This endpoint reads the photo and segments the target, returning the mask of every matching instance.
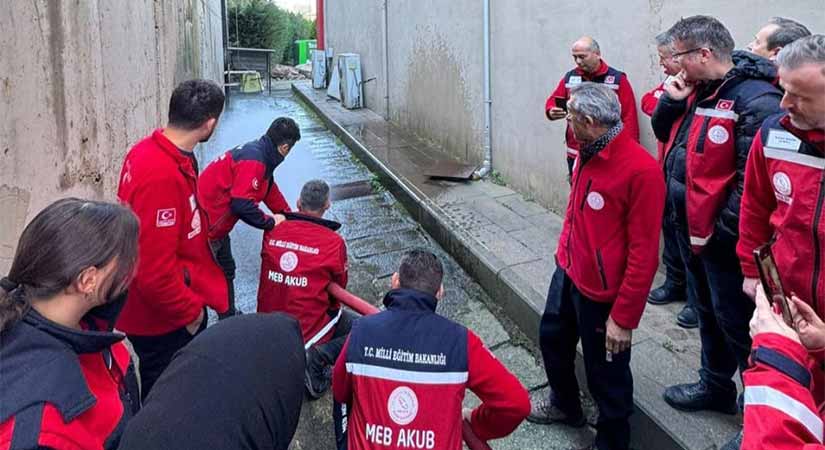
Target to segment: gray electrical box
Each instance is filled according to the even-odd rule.
[[[312,50],[311,60],[312,62],[312,86],[316,89],[322,89],[326,87],[326,52],[323,50],[317,50]]]
[[[363,86],[360,59],[360,55],[353,53],[343,53],[338,55],[338,65],[341,100],[343,106],[348,109],[359,109],[363,107]]]

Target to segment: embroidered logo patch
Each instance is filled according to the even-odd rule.
[[[157,211],[156,226],[160,228],[161,227],[170,227],[176,224],[176,208],[168,208],[166,209],[160,209]]]
[[[405,386],[400,386],[390,394],[387,407],[391,419],[397,424],[402,426],[411,423],[417,415],[418,409],[418,401],[415,392]]]
[[[298,264],[298,259],[297,254],[291,251],[286,251],[281,257],[279,262],[282,271],[286,273],[292,272],[296,268]]]
[[[597,211],[603,209],[605,205],[605,201],[603,197],[600,193],[596,192],[590,192],[587,197],[587,203],[592,209]]]
[[[605,81],[603,81],[607,84],[614,84],[615,82],[615,76],[611,75],[609,75],[605,77]]]
[[[726,143],[730,137],[729,133],[723,126],[719,125],[714,125],[708,132],[708,137],[710,140],[712,142],[719,145]]]
[[[259,180],[257,178],[253,178],[251,183],[254,190],[258,190],[260,186],[259,184]]]
[[[792,200],[791,196],[793,190],[790,178],[785,172],[776,172],[772,179],[775,191],[775,195],[778,200],[787,204],[791,204]]]
[[[734,105],[734,101],[730,100],[720,99],[717,104],[715,109],[723,111],[730,111],[732,110]]]

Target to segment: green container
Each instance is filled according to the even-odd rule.
[[[296,49],[295,54],[297,59],[296,64],[297,65],[305,64],[310,60],[311,56],[311,50],[316,49],[316,40],[295,40]]]

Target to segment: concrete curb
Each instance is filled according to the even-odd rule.
[[[542,313],[532,305],[543,304],[546,295],[531,288],[514,270],[463,233],[446,213],[436,203],[429,199],[404,177],[395,173],[375,156],[340,124],[331,118],[299,89],[293,85],[293,91],[304,104],[319,116],[322,122],[372,171],[379,176],[380,181],[403,205],[422,226],[482,287],[502,308],[528,338],[538,345],[539,323]],[[634,398],[637,413],[630,417],[634,440],[631,444],[634,448],[664,450],[683,450],[687,449],[678,437],[671,434],[644,405]],[[583,362],[580,354],[577,360],[577,375],[582,389],[586,390]],[[540,300],[531,303],[530,298]]]

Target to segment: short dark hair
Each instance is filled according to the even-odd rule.
[[[299,199],[302,209],[315,212],[321,211],[328,202],[330,190],[329,186],[325,181],[318,179],[307,181],[302,188]]]
[[[173,127],[185,130],[194,130],[200,126],[209,119],[217,118],[222,114],[225,98],[222,89],[214,81],[199,79],[185,81],[176,87],[171,96],[169,105],[168,124]]]
[[[443,275],[443,266],[437,257],[431,252],[422,249],[410,250],[405,254],[402,260],[398,271],[399,277],[400,287],[418,290],[429,294],[434,295],[438,292],[441,286]]]
[[[301,139],[301,135],[300,130],[297,124],[293,119],[286,117],[279,117],[273,121],[266,133],[269,138],[276,147],[283,144],[287,144],[291,146]]]
[[[735,44],[734,40],[729,31],[719,20],[710,16],[696,15],[681,19],[672,26],[667,32],[676,41],[682,42],[686,46],[691,48],[702,47],[710,48],[719,60],[724,61],[730,61]]]
[[[10,270],[0,289],[0,331],[10,328],[24,315],[32,299],[48,299],[56,295],[76,281],[81,272],[90,267],[102,267],[116,259],[116,269],[101,288],[102,297],[108,299],[124,290],[137,264],[139,223],[135,214],[126,207],[113,203],[67,198],[53,203],[37,214],[22,232]]]
[[[778,29],[771,34],[767,39],[767,49],[772,50],[778,47],[783,47],[801,38],[812,35],[809,29],[800,23],[793,20],[781,17],[772,17],[768,23],[778,26]]]

